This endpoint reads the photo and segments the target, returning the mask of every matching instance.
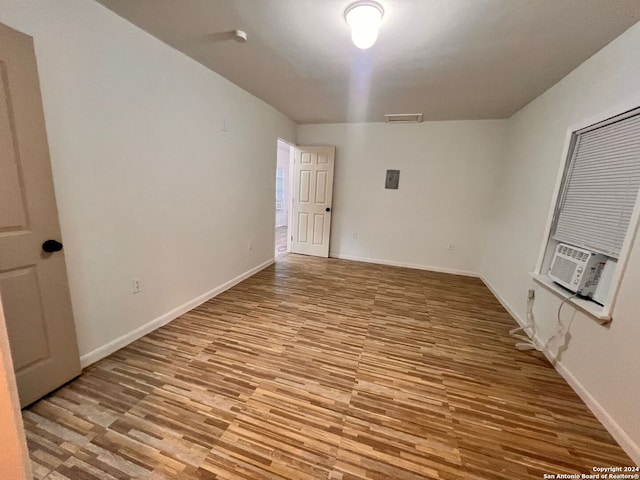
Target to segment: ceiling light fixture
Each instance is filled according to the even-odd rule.
[[[345,19],[351,30],[352,41],[359,49],[367,49],[373,45],[377,39],[379,26],[384,15],[384,9],[379,3],[372,1],[357,1],[349,6],[345,11]]]

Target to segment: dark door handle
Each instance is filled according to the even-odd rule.
[[[326,212],[330,212],[331,210],[330,206],[329,208],[328,206],[325,210]]]
[[[62,243],[52,239],[50,239],[45,241],[42,245],[42,250],[45,252],[49,253],[61,251],[63,247]]]

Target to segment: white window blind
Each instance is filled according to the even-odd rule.
[[[554,234],[554,239],[618,258],[626,236],[640,186],[640,112],[636,111],[634,115],[594,128],[577,133],[572,158],[565,177],[564,186],[557,213]]]

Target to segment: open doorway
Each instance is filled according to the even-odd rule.
[[[285,255],[290,251],[289,233],[291,196],[290,187],[291,161],[292,145],[282,140],[278,139],[277,144],[277,159],[275,195],[275,256],[276,260]]]

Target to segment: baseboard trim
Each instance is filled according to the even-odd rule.
[[[640,465],[640,447],[608,413],[602,406],[589,392],[575,376],[559,361],[550,353],[544,352],[545,355],[559,373],[572,388],[620,446],[639,467]],[[535,341],[539,343],[540,339],[536,336]]]
[[[569,369],[550,352],[544,351],[543,353],[552,365],[571,387],[621,447],[637,465],[640,465],[640,447],[608,413],[579,380],[571,373]],[[485,277],[480,274],[480,278],[487,287],[502,305],[521,327],[526,324],[511,306],[497,291]],[[537,334],[531,340],[540,347],[544,343]]]
[[[417,264],[406,263],[389,260],[366,257],[361,257],[348,255],[344,255],[339,253],[330,252],[329,257],[334,258],[353,261],[385,265],[408,268],[422,270],[459,275],[473,277],[479,277],[479,273],[467,271],[440,267],[428,266]]]
[[[177,318],[181,315],[189,311],[234,286],[258,272],[266,268],[274,263],[274,258],[271,259],[245,272],[217,287],[208,291],[201,295],[181,305],[126,334],[80,357],[81,368],[84,368],[102,359],[138,339],[145,335]]]

